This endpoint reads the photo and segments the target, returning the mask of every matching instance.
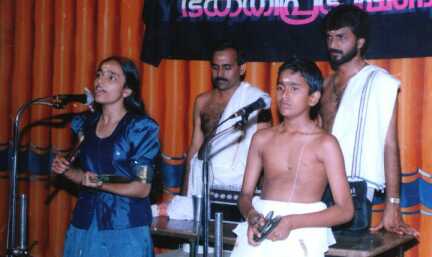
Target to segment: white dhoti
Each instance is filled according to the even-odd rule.
[[[265,239],[257,246],[253,246],[248,243],[247,232],[248,226],[248,222],[243,222],[234,229],[235,234],[237,234],[237,239],[231,257],[307,257],[322,257],[328,249],[328,247],[336,242],[330,227],[312,227],[296,229],[291,231],[287,239],[276,241]],[[293,214],[300,214],[317,212],[327,208],[325,204],[321,202],[309,203],[300,203],[284,202],[268,200],[263,200],[254,196],[252,204],[257,211],[265,216],[268,212],[273,211],[275,216],[281,216]]]

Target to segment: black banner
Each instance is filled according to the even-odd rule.
[[[293,54],[315,60],[326,60],[326,55],[324,37],[321,28],[321,24],[324,17],[331,8],[342,3],[355,4],[369,13],[371,25],[367,58],[390,58],[432,56],[432,0],[354,0],[348,1],[326,0],[181,0],[174,1],[167,0],[146,0],[144,8],[144,19],[146,27],[141,57],[143,61],[157,66],[162,58],[181,59],[208,59],[214,43],[220,40],[230,40],[236,43],[244,52],[247,61],[282,61]]]

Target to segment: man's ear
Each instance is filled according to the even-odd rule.
[[[123,97],[125,98],[131,95],[132,94],[132,90],[131,89],[126,87],[126,88],[123,89]]]
[[[313,106],[317,105],[321,97],[321,93],[318,91],[317,91],[313,92],[313,93],[309,95],[309,106],[313,107]]]
[[[366,41],[365,38],[361,38],[357,39],[357,46],[358,50],[362,49],[364,46]]]
[[[242,64],[241,66],[240,64],[240,75],[243,76],[245,74],[246,70],[246,64]]]

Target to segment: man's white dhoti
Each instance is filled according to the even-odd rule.
[[[296,229],[291,231],[287,239],[277,241],[273,241],[266,239],[261,242],[259,246],[253,246],[248,243],[247,235],[248,223],[244,221],[233,230],[237,235],[237,239],[231,257],[307,257],[322,257],[328,249],[328,247],[336,242],[334,237],[330,228],[326,227],[312,227]],[[275,216],[281,216],[293,214],[300,214],[316,212],[323,210],[327,208],[325,204],[321,202],[309,203],[302,203],[284,202],[268,200],[263,200],[258,197],[254,197],[252,203],[253,206],[257,211],[265,216],[268,212],[273,211]]]

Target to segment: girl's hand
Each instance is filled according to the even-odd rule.
[[[69,170],[71,165],[70,162],[63,157],[59,155],[57,155],[54,159],[51,166],[51,171],[55,173],[56,174],[63,174]]]
[[[82,179],[81,183],[83,186],[95,188],[101,187],[103,183],[101,182],[103,181],[98,180],[97,176],[98,175],[92,172],[87,171],[82,175]]]

